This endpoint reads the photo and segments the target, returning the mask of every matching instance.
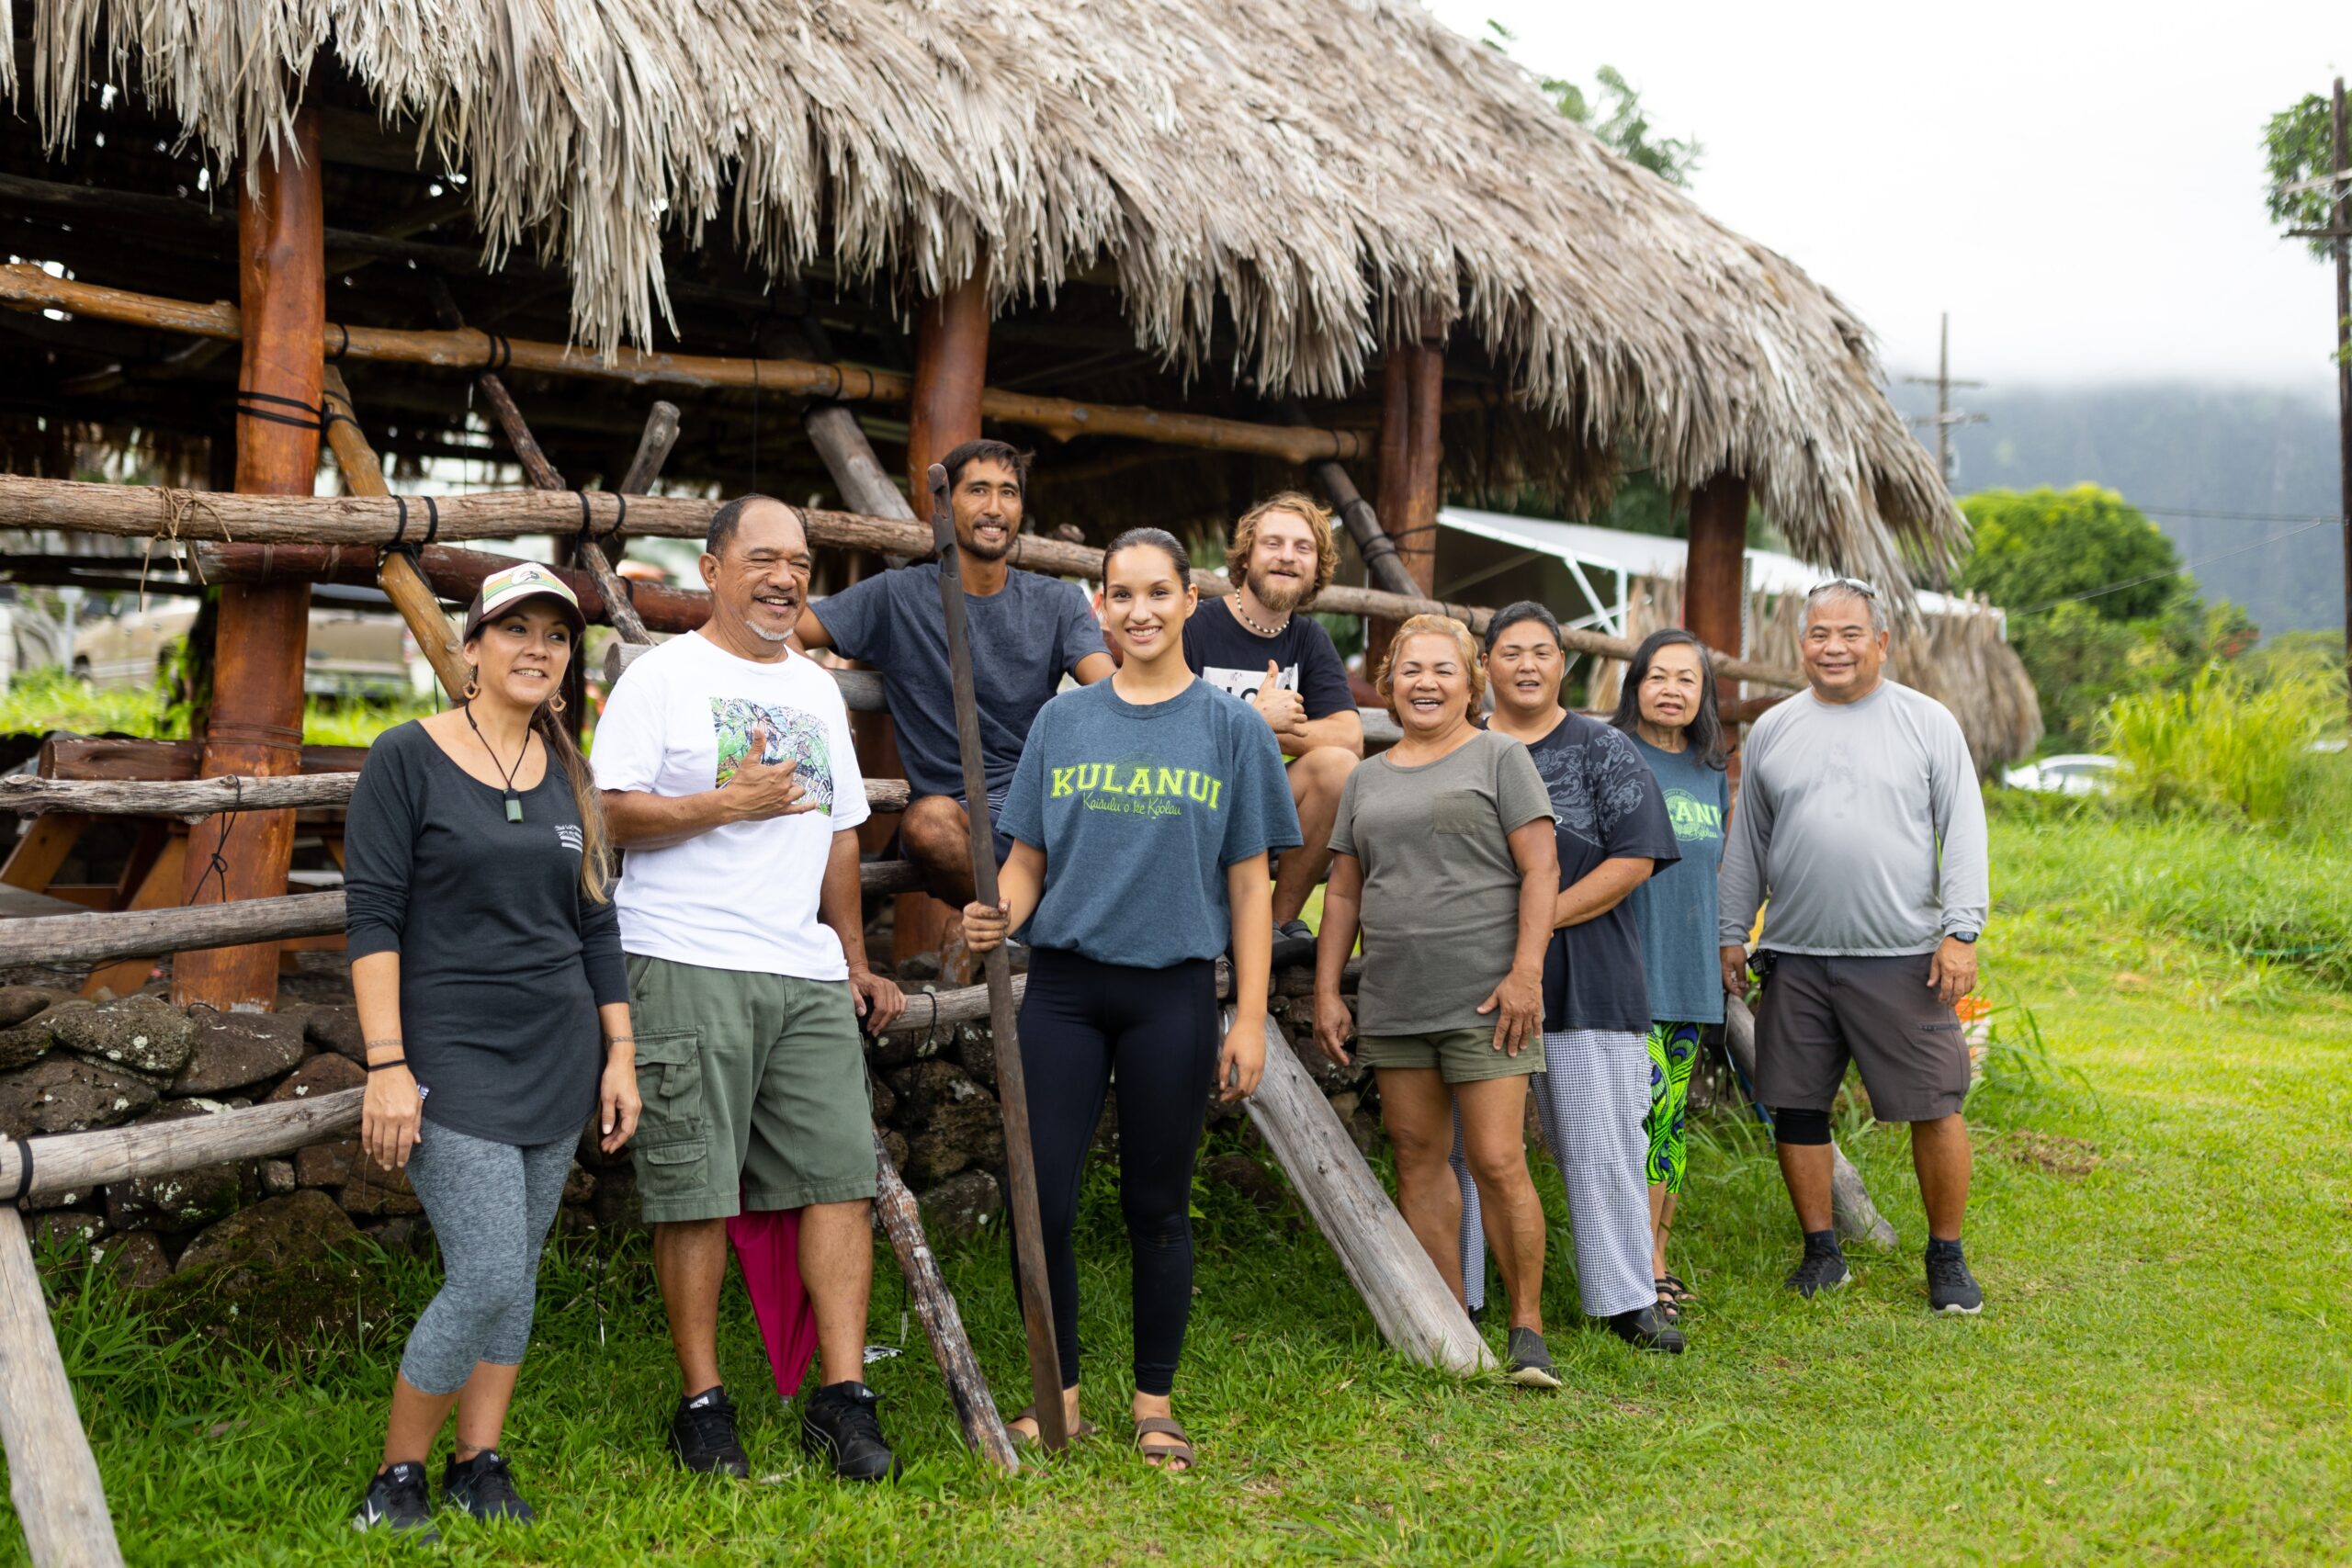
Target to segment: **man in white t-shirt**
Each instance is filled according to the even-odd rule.
[[[628,852],[616,899],[630,976],[638,1075],[646,1107],[632,1157],[684,1392],[668,1439],[678,1464],[695,1472],[749,1474],[716,1358],[718,1302],[729,1258],[724,1221],[742,1210],[799,1210],[798,1266],[817,1318],[820,1385],[803,1401],[802,1440],[844,1478],[875,1481],[898,1472],[861,1375],[871,1273],[870,1213],[877,1179],[859,1017],[878,1033],[904,1010],[898,986],[869,969],[865,953],[856,829],[869,813],[841,694],[831,676],[786,642],[806,599],[812,559],[800,519],[786,504],[752,495],[715,512],[699,567],[713,598],[708,623],[638,658],[615,687],[597,726],[592,761],[613,840]]]

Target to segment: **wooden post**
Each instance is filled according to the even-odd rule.
[[[969,1448],[1008,1474],[1019,1471],[1019,1461],[962,1324],[959,1309],[940,1271],[922,1225],[918,1203],[890,1159],[877,1131],[875,1134],[878,1187],[876,1212],[908,1284],[910,1301],[930,1340]]]
[[[1445,325],[1442,316],[1430,311],[1417,340],[1392,346],[1384,372],[1384,410],[1379,453],[1379,516],[1396,552],[1398,565],[1422,598],[1434,597],[1437,513],[1442,502],[1441,424]],[[1395,624],[1374,621],[1367,639],[1365,675],[1371,680],[1389,649]]]
[[[1000,1106],[1005,1136],[1011,1216],[1014,1230],[1028,1355],[1041,1441],[1048,1450],[1063,1449],[1069,1440],[1048,1284],[1044,1259],[1034,1158],[1029,1132],[1024,1071],[1015,1029],[1015,1004],[1007,953],[1001,943],[986,954],[985,970]],[[946,468],[934,463],[928,470],[926,491],[932,499],[933,529],[941,567],[940,586],[957,725],[960,758],[967,792],[976,901],[993,907],[998,898],[998,885],[957,544],[952,522]]]
[[[393,604],[447,695],[453,701],[462,700],[470,673],[453,626],[413,559],[399,550],[389,550],[378,560],[378,584]],[[326,366],[323,372],[322,406],[327,412],[327,440],[349,495],[385,496],[390,493],[379,459],[357,423],[351,394],[337,367]]]
[[[1244,1106],[1283,1167],[1392,1348],[1425,1364],[1467,1377],[1493,1364],[1483,1341],[1347,1133],[1335,1111],[1299,1061],[1281,1028],[1270,1020],[1266,1026],[1265,1072]]]
[[[240,492],[309,495],[314,484],[319,432],[305,425],[322,403],[324,269],[318,113],[307,106],[295,118],[291,139],[237,186],[243,333],[235,487]],[[202,773],[286,774],[300,769],[309,587],[299,583],[223,586],[217,629],[212,711],[206,731]],[[195,904],[284,894],[295,826],[290,812],[218,817],[193,830],[183,897]],[[228,1010],[273,1009],[277,987],[277,954],[273,943],[179,953],[174,967],[173,999]]]
[[[35,1568],[78,1568],[121,1563],[100,1476],[74,1402],[21,1215],[13,1205],[0,1205],[0,1435],[8,1461],[11,1497]]]
[[[917,319],[915,374],[910,406],[907,459],[910,497],[929,495],[928,470],[956,446],[981,434],[981,398],[985,386],[989,323],[985,257],[971,277],[926,302]],[[956,910],[924,893],[900,896],[894,910],[893,960],[937,952],[956,919]]]
[[[1748,487],[1743,478],[1723,474],[1705,482],[1691,492],[1684,580],[1682,625],[1711,649],[1736,656],[1742,651],[1746,598],[1744,569]],[[1717,684],[1718,704],[1727,707],[1738,700],[1738,681],[1724,676],[1719,667]]]

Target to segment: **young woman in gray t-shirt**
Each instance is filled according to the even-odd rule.
[[[1510,1374],[1524,1385],[1557,1387],[1540,1320],[1545,1222],[1527,1168],[1522,1132],[1528,1077],[1542,1068],[1542,968],[1558,885],[1551,799],[1525,747],[1474,725],[1485,678],[1470,632],[1452,617],[1420,615],[1400,627],[1375,683],[1403,728],[1403,739],[1351,773],[1335,821],[1316,975],[1316,1041],[1331,1061],[1349,1066],[1348,1039],[1378,1078],[1384,1122],[1396,1152],[1401,1212],[1459,1302],[1464,1293],[1456,1238],[1462,1202],[1448,1165],[1455,1111],[1510,1302]],[[1361,931],[1364,955],[1356,1019],[1340,994],[1341,974]]]

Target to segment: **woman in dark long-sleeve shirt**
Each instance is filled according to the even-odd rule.
[[[405,1168],[440,1242],[446,1283],[413,1330],[396,1382],[382,1461],[354,1522],[360,1527],[431,1532],[424,1461],[454,1405],[458,1445],[443,1474],[443,1501],[483,1518],[530,1519],[497,1446],[528,1336],[539,1258],[583,1122],[597,1111],[603,1148],[616,1151],[633,1133],[639,1109],[623,961],[598,799],[584,763],[559,719],[561,683],[583,627],[576,599],[554,574],[527,564],[491,576],[467,615],[464,650],[476,673],[462,706],[389,731],[371,747],[350,807],[345,834],[348,949],[369,1075],[360,1136],[366,1154],[387,1169]]]

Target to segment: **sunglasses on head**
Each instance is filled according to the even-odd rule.
[[[1832,578],[1817,584],[1809,591],[1810,594],[1818,594],[1830,589],[1843,589],[1873,600],[1878,597],[1878,591],[1871,585],[1859,579],[1841,576]]]

